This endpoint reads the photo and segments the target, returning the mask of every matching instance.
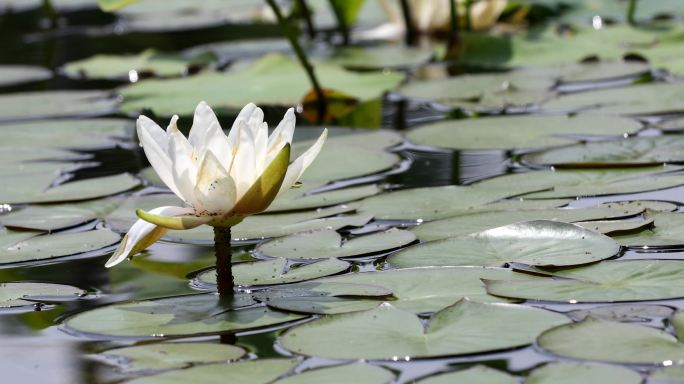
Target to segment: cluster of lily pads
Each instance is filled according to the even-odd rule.
[[[212,44],[173,53],[146,50],[134,55],[106,54],[63,63],[57,73],[74,81],[101,79],[120,81],[114,90],[11,91],[0,94],[0,169],[5,185],[0,191],[0,268],[0,316],[13,316],[37,309],[70,308],[57,326],[75,338],[102,341],[89,357],[115,366],[130,383],[211,382],[216,379],[258,383],[360,382],[481,383],[627,383],[684,381],[684,313],[678,299],[684,297],[684,263],[677,252],[684,244],[684,217],[679,211],[684,177],[681,64],[679,41],[684,30],[674,22],[659,30],[594,24],[570,31],[522,31],[510,37],[463,33],[464,53],[455,63],[484,67],[498,72],[449,76],[437,47],[407,48],[397,44],[378,47],[343,47],[324,53],[311,48],[320,82],[352,102],[334,113],[329,121],[364,128],[383,125],[382,111],[397,98],[408,102],[408,121],[417,105],[463,119],[443,119],[401,131],[331,128],[331,138],[298,187],[276,200],[265,213],[249,217],[233,228],[233,274],[240,291],[229,303],[217,296],[210,227],[170,232],[143,256],[108,272],[103,287],[78,287],[10,271],[31,268],[51,269],[93,259],[97,273],[104,273],[104,261],[136,219],[135,210],[182,204],[146,165],[135,142],[131,117],[146,109],[155,114],[189,116],[199,99],[206,99],[226,119],[247,101],[277,107],[304,104],[310,85],[282,39]],[[249,1],[233,1],[231,15],[222,14],[226,1],[201,1],[193,18],[182,12],[188,1],[175,0],[162,6],[148,0],[124,9],[116,17],[129,31],[165,31],[247,20],[273,23]],[[459,186],[457,178],[439,178],[459,167],[430,168],[441,182],[421,184],[417,165],[421,158],[495,154],[505,157],[504,174]],[[37,67],[0,64],[0,88],[40,84],[54,78],[53,72]],[[490,362],[527,347],[543,359],[521,369],[498,367]],[[240,340],[268,332],[273,352],[265,358]],[[439,367],[417,374],[409,368],[417,362],[440,361]],[[580,5],[559,17],[566,22],[586,19]],[[8,1],[14,13],[37,7],[33,2]],[[58,11],[81,6],[79,0],[53,1]],[[379,23],[377,9],[371,7],[359,23]],[[236,335],[238,345],[218,344],[215,335]],[[295,156],[310,146],[312,141],[298,140],[292,149]],[[616,11],[607,5],[595,12],[607,20]],[[562,1],[535,2],[553,10]],[[328,21],[319,13],[315,21],[322,26]],[[644,1],[643,15],[655,13]]]

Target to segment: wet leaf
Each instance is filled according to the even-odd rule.
[[[87,294],[87,292],[79,288],[67,285],[48,283],[26,282],[7,282],[5,283],[0,283],[0,308],[10,308],[28,306],[32,306],[40,302],[60,302],[77,300]]]

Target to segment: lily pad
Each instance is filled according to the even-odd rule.
[[[98,229],[89,231],[48,234],[40,235],[40,232],[28,231],[18,231],[3,229],[0,233],[0,264],[16,263],[43,260],[98,250],[116,243],[121,239],[119,235],[107,229]]]
[[[608,321],[589,317],[581,322],[564,325],[548,330],[540,335],[537,342],[540,347],[553,354],[577,359],[634,364],[650,364],[659,365],[669,362],[674,362],[684,359],[684,344],[670,334],[661,330],[646,326]]]
[[[560,80],[564,83],[590,82],[643,75],[647,74],[650,70],[649,64],[645,63],[633,61],[600,61],[594,62],[580,63],[550,67],[550,70],[556,72]],[[539,69],[543,71],[544,67],[538,68],[530,68],[529,71],[535,71]]]
[[[652,373],[648,376],[649,380],[649,383],[676,383],[684,381],[684,367],[678,366],[671,366],[669,367],[659,368],[651,372]]]
[[[536,277],[523,281],[485,280],[488,294],[510,298],[578,303],[579,302],[614,302],[660,300],[684,297],[684,262],[677,260],[628,260],[624,261],[604,261],[596,264],[553,272],[550,277]]]
[[[359,256],[391,250],[407,245],[416,240],[415,236],[410,232],[394,228],[386,231],[353,238],[343,241],[342,237],[335,230],[324,229],[307,232],[303,232],[271,240],[258,246],[255,250],[264,255],[275,257],[282,257],[292,259],[311,259],[345,257]]]
[[[348,364],[330,367],[319,368],[305,371],[296,375],[291,376],[275,381],[274,384],[316,384],[320,383],[333,384],[344,384],[352,382],[358,384],[389,384],[394,378],[394,374],[388,370],[381,367],[363,363]]]
[[[60,91],[46,91],[4,94],[0,96],[0,121],[44,118],[67,117],[82,117],[99,116],[109,114],[117,110],[118,101],[104,91],[89,91],[64,90]]]
[[[191,336],[240,331],[273,325],[300,319],[305,316],[273,311],[265,307],[248,306],[254,302],[249,295],[236,295],[232,303],[222,304],[217,294],[198,294],[121,303],[98,308],[80,313],[65,320],[63,325],[70,330],[98,337],[111,337],[115,336],[143,338],[157,338],[181,336]]]
[[[347,188],[308,194],[309,189],[302,190],[301,189],[291,189],[280,196],[268,207],[267,212],[277,212],[299,210],[330,206],[350,202],[378,194],[381,190],[379,186],[375,185],[367,185],[363,186]],[[314,188],[318,186],[314,185]]]
[[[654,219],[639,219],[637,220],[606,220],[592,221],[576,222],[575,224],[587,229],[601,233],[605,235],[616,236],[628,234],[638,233],[646,229],[651,229],[654,225]]]
[[[628,322],[636,322],[647,323],[669,317],[673,314],[674,308],[662,305],[640,304],[616,304],[612,305],[591,308],[574,310],[564,313],[575,321],[580,321],[590,317],[611,321]]]
[[[131,140],[133,133],[133,125],[130,120],[109,118],[100,119],[62,119],[58,120],[29,122],[0,125],[0,133],[4,136],[0,146],[5,147],[57,148],[76,149],[94,149],[115,147],[121,140]]]
[[[41,67],[20,65],[2,65],[0,68],[0,87],[29,82],[46,80],[52,77],[52,73],[48,70]]]
[[[525,115],[471,119],[465,120],[450,120],[428,124],[412,130],[407,133],[407,139],[417,144],[444,148],[459,149],[483,149],[538,148],[572,143],[578,141],[578,134],[584,137],[591,136],[621,136],[639,131],[642,127],[638,122],[617,117],[585,116],[581,115],[572,117],[560,116],[547,116]]]
[[[0,216],[0,224],[6,227],[13,228],[47,231],[51,231],[71,227],[94,220],[115,209],[120,202],[113,199],[103,199],[79,203],[47,205],[33,205],[23,208],[11,211],[10,213]]]
[[[684,138],[676,135],[653,137],[637,137],[614,141],[591,142],[560,148],[552,149],[537,153],[525,155],[522,160],[528,163],[548,165],[552,165],[556,167],[573,168],[622,167],[640,165],[651,165],[684,162],[684,156],[680,154],[684,151]]]
[[[67,285],[47,283],[27,282],[7,282],[5,283],[0,283],[0,308],[10,308],[27,306],[31,306],[41,302],[59,302],[76,300],[85,296],[87,292],[79,288]]]
[[[538,220],[507,225],[466,236],[457,237],[425,243],[410,247],[392,255],[388,259],[389,263],[397,268],[427,266],[502,266],[512,262],[538,266],[567,266],[591,263],[614,256],[621,250],[618,243],[606,236],[579,226],[556,221]]]
[[[630,207],[643,208],[648,211],[655,212],[673,212],[678,210],[679,206],[674,203],[666,201],[648,200],[632,200],[630,201],[619,201],[602,203],[600,206],[609,208],[618,209],[626,208]]]
[[[242,263],[237,264],[232,267],[235,284],[243,286],[253,286],[292,283],[309,280],[342,272],[350,268],[350,264],[340,260],[332,259],[306,264],[288,265],[286,258],[276,258],[271,260]],[[200,283],[214,285],[216,284],[216,270],[212,268],[201,273],[196,277]]]
[[[637,372],[627,368],[610,365],[591,363],[578,363],[554,362],[545,365],[532,371],[525,381],[525,384],[578,384],[591,383],[614,384],[638,384],[642,383],[642,376]]]
[[[372,69],[383,69],[388,68],[392,69],[413,68],[428,62],[434,55],[434,51],[429,49],[406,47],[402,45],[381,45],[377,46],[366,46],[368,47],[357,46],[341,47],[334,51],[331,57],[323,62],[338,65],[348,68],[365,70]]]
[[[280,339],[281,345],[292,352],[312,356],[337,359],[366,359],[389,360],[460,355],[493,351],[523,346],[531,343],[540,332],[553,326],[566,323],[568,319],[562,315],[544,310],[516,305],[486,304],[463,300],[434,314],[426,325],[414,314],[387,304],[367,311],[329,316],[289,329]],[[374,343],[367,343],[370,337]]]
[[[646,230],[637,233],[618,236],[614,237],[617,241],[626,246],[635,247],[659,247],[678,246],[684,244],[684,215],[678,213],[666,212],[647,214],[648,218],[654,220],[654,226]]]
[[[428,378],[417,381],[418,384],[448,384],[457,383],[480,384],[517,384],[518,380],[513,376],[507,373],[482,365],[476,365],[469,368],[453,372],[444,373],[428,377]]]
[[[159,343],[112,349],[98,354],[106,358],[112,357],[117,359],[104,361],[113,361],[127,372],[147,370],[176,369],[185,368],[197,363],[215,363],[239,359],[246,354],[245,350],[239,347],[228,345],[202,342],[198,343]]]
[[[309,82],[304,71],[298,63],[283,55],[272,54],[263,57],[247,67],[226,73],[208,72],[182,79],[164,80],[146,80],[121,88],[120,92],[124,98],[122,109],[127,112],[135,112],[147,108],[160,115],[192,115],[197,100],[204,99],[217,111],[234,112],[251,101],[261,105],[281,105],[290,106],[298,104],[310,89]],[[320,64],[316,68],[316,73],[323,87],[336,90],[355,98],[362,100],[372,99],[397,86],[403,79],[403,75],[396,73],[353,73],[336,66]],[[241,92],[225,92],[225,89],[239,89]]]

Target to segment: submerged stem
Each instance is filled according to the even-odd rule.
[[[232,271],[232,264],[231,259],[232,255],[231,250],[231,227],[214,227],[214,233],[216,264],[216,277],[218,293],[221,298],[231,298],[234,294],[234,281]]]
[[[629,24],[633,26],[636,25],[636,20],[635,16],[637,5],[637,0],[630,0],[628,5],[627,16],[627,20]]]

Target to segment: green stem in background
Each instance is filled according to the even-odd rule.
[[[234,294],[234,281],[232,271],[231,235],[231,227],[214,227],[214,243],[216,262],[216,277],[218,293],[221,299],[231,299]]]
[[[415,25],[413,23],[412,14],[408,0],[401,0],[400,3],[406,31],[405,40],[407,46],[412,46],[416,45],[416,37],[417,37]]]
[[[468,30],[472,30],[471,9],[473,2],[473,0],[465,0],[464,4],[465,8],[465,29]],[[452,3],[456,1],[452,0]]]
[[[459,31],[459,27],[457,9],[457,5],[456,1],[450,1],[450,31],[448,36],[447,45],[447,52],[446,57],[449,58],[450,54],[453,53],[455,54],[460,46],[461,41]]]
[[[627,20],[629,24],[633,26],[636,25],[636,21],[635,16],[637,5],[637,0],[630,0],[628,5],[627,16]]]
[[[297,0],[297,5],[303,19],[304,19],[307,31],[309,38],[313,39],[316,35],[316,31],[313,22],[311,11],[307,4],[305,0]]]
[[[339,31],[342,37],[343,41],[343,45],[350,45],[350,36],[349,27],[347,24],[343,10],[339,6],[338,2],[334,0],[329,0],[329,3],[332,9],[336,19]]]
[[[323,90],[317,78],[313,67],[309,61],[304,51],[299,42],[296,31],[292,28],[288,20],[284,18],[280,9],[274,0],[266,0],[266,1],[272,9],[276,17],[281,28],[288,39],[297,57],[305,71],[310,81],[316,95],[318,107],[318,123],[321,124],[325,116],[327,105]]]

